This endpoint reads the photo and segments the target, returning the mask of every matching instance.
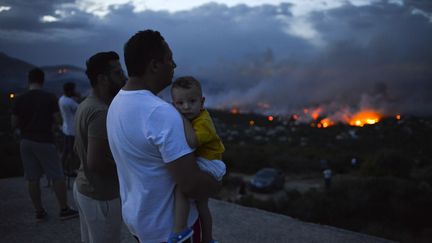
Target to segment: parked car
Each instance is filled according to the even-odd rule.
[[[250,185],[251,190],[257,191],[260,192],[269,192],[275,190],[282,189],[284,185],[285,180],[284,173],[280,170],[273,168],[263,168],[256,173],[250,181],[249,185]]]

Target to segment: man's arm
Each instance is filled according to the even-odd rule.
[[[89,137],[88,140],[87,157],[87,161],[88,169],[92,172],[104,176],[110,176],[114,175],[116,171],[116,167],[113,159],[111,159],[108,156],[111,152],[109,148],[108,140],[100,138]]]
[[[182,115],[183,120],[183,124],[185,132],[185,136],[188,144],[191,148],[197,148],[198,146],[198,141],[195,132],[191,123],[188,119],[183,116]]]
[[[213,177],[199,169],[194,156],[192,152],[179,158],[167,164],[166,168],[167,168],[180,190],[188,197],[196,199],[204,199],[214,195],[220,191],[221,187],[221,183],[217,182]]]

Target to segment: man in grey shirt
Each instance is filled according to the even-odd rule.
[[[74,148],[80,160],[80,166],[74,186],[74,196],[80,213],[81,237],[82,242],[100,243],[104,242],[120,242],[121,230],[121,204],[119,196],[119,190],[118,179],[115,164],[109,146],[107,138],[106,121],[108,107],[113,98],[124,84],[126,79],[120,64],[118,54],[114,52],[102,52],[94,55],[87,60],[86,64],[87,68],[86,72],[92,87],[91,93],[79,106],[75,116],[75,126],[76,130]]]

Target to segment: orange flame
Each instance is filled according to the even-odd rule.
[[[328,118],[325,118],[321,120],[317,125],[318,128],[326,128],[335,124],[333,121]]]
[[[322,111],[322,108],[320,107],[316,108],[311,110],[307,108],[304,108],[303,110],[304,114],[306,114],[310,116],[313,120],[317,120],[319,117]]]
[[[238,108],[234,107],[233,107],[230,112],[232,113],[230,114],[238,114],[239,112]]]
[[[357,113],[349,120],[349,124],[352,126],[358,126],[362,127],[367,124],[375,124],[379,122],[381,118],[381,115],[377,112],[370,110],[365,110]]]
[[[318,108],[314,110],[311,112],[311,117],[315,120],[317,120],[321,112],[321,108]]]
[[[400,120],[401,119],[401,115],[399,114],[397,114],[396,117],[397,120]]]

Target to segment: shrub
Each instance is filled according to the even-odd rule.
[[[379,151],[373,156],[369,159],[361,166],[361,170],[364,175],[371,176],[392,176],[404,178],[409,178],[410,174],[413,167],[413,162],[404,155],[397,151],[384,149]]]

